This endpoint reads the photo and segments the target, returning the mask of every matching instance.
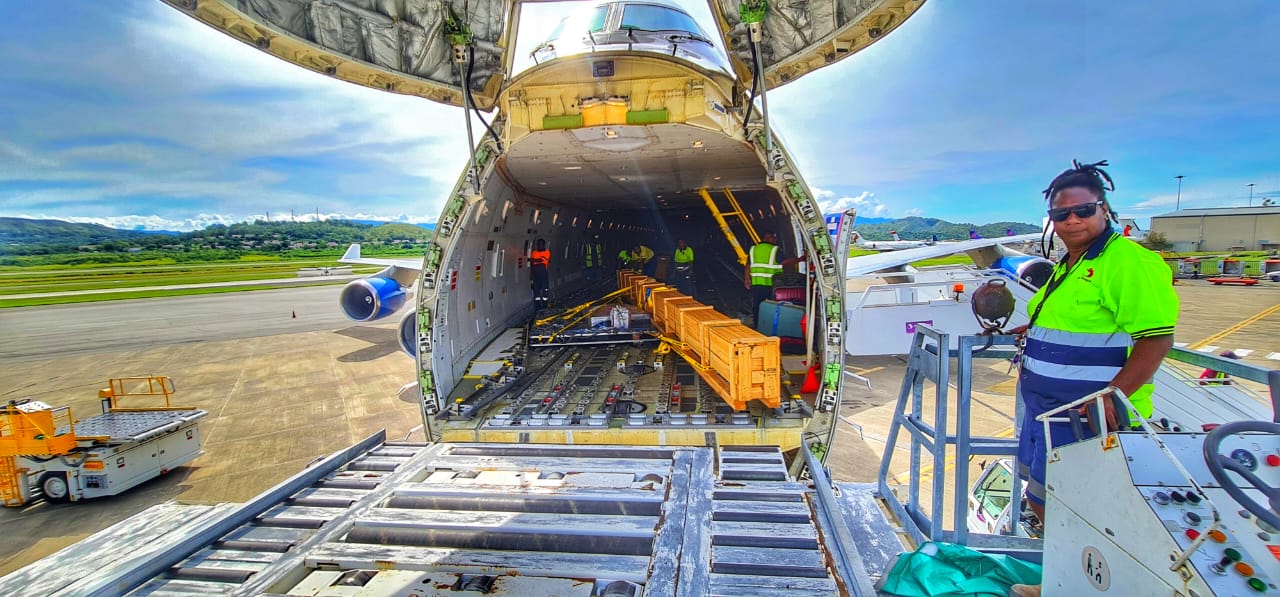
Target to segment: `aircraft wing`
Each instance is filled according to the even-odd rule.
[[[865,275],[888,268],[897,267],[922,260],[947,256],[958,253],[972,251],[1003,244],[1033,241],[1041,238],[1040,232],[1021,235],[969,240],[950,243],[940,243],[936,245],[849,258],[846,267],[846,277]]]
[[[342,257],[338,261],[341,263],[392,266],[402,269],[411,270],[415,272],[420,272],[422,265],[422,259],[390,259],[361,257],[361,245],[358,243],[352,243]]]

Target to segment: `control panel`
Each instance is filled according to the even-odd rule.
[[[1180,550],[1187,550],[1197,539],[1204,539],[1188,561],[1216,595],[1280,594],[1280,531],[1239,504],[1210,472],[1204,458],[1204,433],[1161,434],[1162,441],[1205,492],[1203,497],[1193,489],[1150,439],[1141,434],[1120,434],[1134,485]],[[1237,462],[1270,487],[1280,487],[1280,437],[1267,434],[1241,434],[1223,438],[1218,452]],[[1268,505],[1268,498],[1238,473],[1227,471],[1229,476],[1246,496],[1259,504]],[[1214,529],[1211,503],[1219,509],[1220,522]]]

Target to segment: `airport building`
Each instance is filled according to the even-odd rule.
[[[1207,208],[1185,209],[1152,217],[1150,231],[1163,234],[1173,245],[1174,250],[1179,252],[1202,251],[1248,251],[1280,249],[1280,206],[1260,207]]]

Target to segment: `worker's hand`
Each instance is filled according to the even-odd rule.
[[[1006,334],[1011,335],[1023,335],[1027,332],[1029,328],[1029,324],[1022,324],[1024,325],[1017,326],[1007,331]]]
[[[1113,394],[1109,393],[1102,396],[1103,409],[1107,431],[1114,431],[1118,430],[1118,421],[1114,406]],[[1091,416],[1093,411],[1094,403],[1090,402],[1081,406],[1077,411],[1083,416]]]
[[[744,281],[744,289],[749,290],[747,291],[751,290],[751,285],[750,281]]]

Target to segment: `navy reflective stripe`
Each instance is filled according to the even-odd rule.
[[[1128,347],[1098,348],[1084,348],[1047,342],[1041,340],[1027,339],[1024,355],[1044,362],[1065,365],[1104,366],[1121,366],[1127,361]]]
[[[1086,348],[1099,348],[1122,347],[1128,348],[1131,344],[1129,335],[1119,332],[1099,333],[1073,332],[1042,327],[1033,327],[1028,332],[1028,339],[1040,340],[1051,343]]]
[[[1071,380],[1109,383],[1119,372],[1122,366],[1082,365],[1072,365],[1042,361],[1028,355],[1023,356],[1023,370],[1047,378],[1055,380]],[[1077,398],[1084,395],[1080,394]]]
[[[1024,365],[1021,372],[1021,385],[1028,412],[1032,417],[1060,405],[1069,403],[1084,396],[1102,389],[1109,385],[1111,377],[1103,381],[1058,377],[1058,373],[1051,371],[1050,375],[1039,373],[1033,368],[1026,366],[1027,361],[1024,357]],[[1057,365],[1050,365],[1052,369]]]

